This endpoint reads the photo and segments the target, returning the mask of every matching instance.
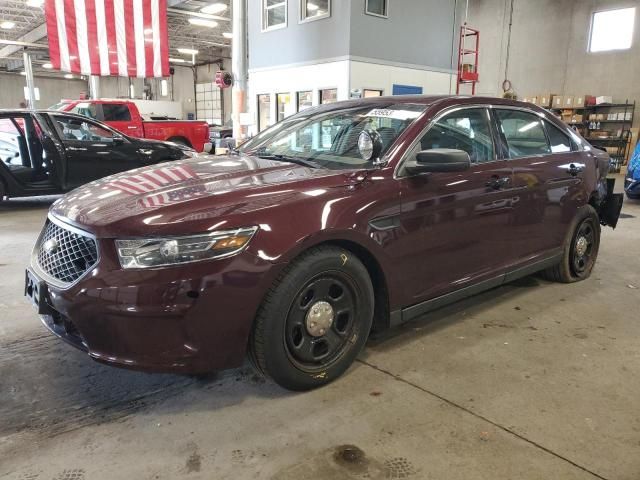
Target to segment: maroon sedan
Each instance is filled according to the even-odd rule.
[[[288,389],[305,390],[328,383],[344,373],[362,349],[370,331],[400,324],[440,306],[539,271],[559,282],[575,282],[589,277],[598,255],[601,225],[616,226],[623,196],[613,194],[613,182],[606,180],[609,159],[549,113],[532,105],[492,98],[406,96],[348,101],[306,110],[271,127],[230,156],[196,158],[134,170],[96,181],[74,191],[53,204],[27,271],[26,291],[49,329],[96,360],[117,366],[156,371],[199,373],[241,365],[247,351],[256,368]]]

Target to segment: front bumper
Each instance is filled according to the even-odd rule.
[[[55,335],[76,347],[87,352],[93,359],[116,366],[140,370],[182,373],[200,373],[240,366],[244,359],[248,336],[257,310],[278,266],[260,259],[247,252],[227,259],[207,261],[187,266],[145,270],[121,270],[107,255],[103,255],[98,265],[85,277],[67,289],[60,288],[29,272],[35,279],[45,285],[44,301],[38,308],[44,325]]]
[[[626,193],[629,198],[635,199],[640,198],[640,180],[634,180],[633,178],[627,177],[625,179],[625,183],[624,188]]]

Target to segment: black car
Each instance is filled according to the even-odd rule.
[[[0,110],[0,200],[9,197],[18,197],[64,193],[88,182],[113,174],[166,161],[181,159],[195,155],[195,151],[188,147],[171,143],[129,137],[100,122],[78,115],[60,112],[46,111]]]

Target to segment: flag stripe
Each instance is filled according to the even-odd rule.
[[[55,0],[55,8],[57,23],[56,21],[57,34],[59,39],[60,55],[60,69],[64,71],[71,71],[71,68],[69,60],[69,45],[67,39],[67,33],[65,21],[65,7],[64,0]]]
[[[136,76],[142,78],[146,76],[145,67],[144,34],[144,23],[143,4],[143,0],[133,0],[134,35],[135,49],[135,54]]]
[[[153,42],[153,30],[151,8],[151,0],[143,0],[143,12],[144,18],[143,22],[145,62],[145,77],[154,77],[154,65]]]
[[[136,58],[136,48],[135,29],[134,24],[135,22],[133,4],[133,0],[128,0],[124,2],[125,22],[127,63],[128,77],[137,77]]]
[[[97,9],[96,0],[85,0],[86,6],[87,36],[88,34],[88,49],[90,60],[90,74],[95,74],[94,72],[102,72],[100,57],[100,45],[98,41]],[[97,3],[104,9],[104,4],[100,1]],[[104,28],[104,22],[101,27]]]
[[[114,0],[114,6],[115,26],[117,45],[118,70],[120,76],[128,76],[127,61],[127,46],[126,39],[125,16],[124,0]]]
[[[60,70],[60,43],[58,37],[58,31],[56,9],[56,5],[54,1],[50,1],[45,4],[45,13],[50,49],[50,57],[52,65],[54,69]]]
[[[163,40],[160,42],[161,52],[161,71],[159,76],[163,76],[165,77],[169,76],[169,66],[168,39],[167,16],[166,14],[167,10],[167,4],[166,0],[153,0],[158,2],[158,11],[161,12],[159,20],[160,20],[160,38]]]
[[[78,48],[76,19],[75,4],[75,0],[64,0],[66,33],[68,44],[69,59],[70,69],[75,72],[81,73]]]
[[[152,25],[153,33],[153,57],[154,55],[153,68],[154,76],[157,77],[162,76],[162,59],[160,23],[159,0],[151,0]]]
[[[89,53],[89,47],[87,25],[87,15],[88,13],[85,4],[85,0],[74,0],[74,8],[76,23],[76,35],[81,74],[91,75],[91,63]]]
[[[104,4],[105,6],[105,12],[107,39],[108,60],[110,72],[110,75],[119,75],[118,49],[115,22],[115,11],[114,0],[105,0]]]

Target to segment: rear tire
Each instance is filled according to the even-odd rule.
[[[570,230],[571,234],[566,240],[563,249],[563,255],[560,263],[543,271],[541,275],[548,280],[563,283],[571,283],[584,280],[590,276],[595,265],[599,249],[601,229],[598,214],[591,205],[586,205],[579,212],[572,223]]]
[[[258,312],[249,343],[249,357],[256,369],[286,389],[298,391],[304,391],[319,387],[333,381],[346,371],[364,347],[372,325],[374,306],[374,296],[373,287],[367,269],[357,257],[347,250],[330,246],[321,246],[307,252],[293,262],[284,270],[266,296]]]

